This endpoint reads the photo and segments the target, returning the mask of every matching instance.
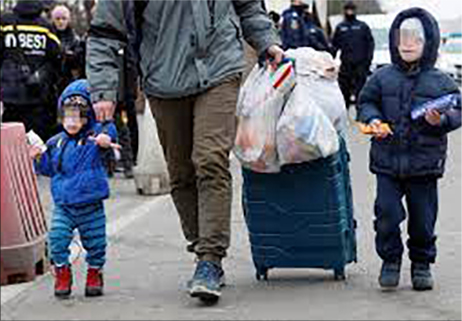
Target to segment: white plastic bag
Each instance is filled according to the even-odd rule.
[[[279,172],[279,165],[276,144],[276,126],[283,107],[288,98],[288,95],[295,85],[295,77],[292,63],[288,62],[280,67],[274,72],[267,68],[259,68],[257,64],[249,75],[246,81],[242,87],[239,95],[237,112],[238,120],[238,125],[235,143],[234,152],[236,156],[243,166],[258,172]]]
[[[318,106],[325,114],[329,119],[339,134],[346,134],[347,128],[347,114],[343,96],[336,80],[335,81],[320,77],[317,78],[312,76],[302,76],[297,79],[300,83],[300,87],[303,87],[304,94],[313,98]]]
[[[167,167],[157,132],[157,125],[151,110],[147,102],[139,132],[139,149],[137,159],[137,164],[136,168],[137,172],[145,174],[162,173],[167,173]]]
[[[144,115],[139,115],[138,118],[140,124],[139,131],[140,140],[139,143],[139,149],[137,159],[137,166],[134,167],[133,172],[134,172],[136,188],[140,194],[153,195],[168,193],[170,190],[167,166],[157,132],[157,126],[148,102],[146,102],[146,107],[144,111]]]
[[[297,86],[303,87],[304,94],[314,99],[319,107],[328,117],[338,132],[345,135],[347,128],[347,115],[343,96],[339,87],[337,80],[338,70],[338,66],[329,53],[315,50],[311,48],[304,47],[293,50],[288,50],[285,55],[295,60],[295,69]]]
[[[339,150],[338,136],[337,132],[332,123],[323,111],[319,107],[312,95],[306,93],[304,86],[296,86],[290,97],[279,120],[277,127],[277,148],[280,165],[306,162],[332,155]]]

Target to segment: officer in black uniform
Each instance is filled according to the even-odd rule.
[[[310,7],[305,2],[298,0],[292,0],[290,8],[284,11],[282,15],[283,19],[281,31],[281,37],[284,50],[291,49],[295,49],[301,47],[310,47],[320,51],[330,51],[330,47],[322,29],[314,24],[311,13],[309,11]]]
[[[341,64],[339,76],[339,84],[344,97],[347,108],[351,105],[351,95],[354,95],[356,100],[365,83],[373,57],[374,47],[374,40],[369,26],[365,23],[356,19],[356,6],[352,1],[345,3],[344,10],[344,21],[337,26],[333,35],[332,44],[333,55],[335,56],[338,50],[341,50]]]
[[[4,112],[1,120],[5,122],[11,121],[24,123],[26,131],[33,130],[44,140],[50,138],[54,133],[57,122],[56,104],[57,94],[55,87],[61,67],[60,42],[57,36],[51,32],[51,26],[40,16],[43,9],[42,1],[30,1],[20,0],[14,8],[13,13],[5,14],[2,18],[0,30],[0,54],[2,97]]]

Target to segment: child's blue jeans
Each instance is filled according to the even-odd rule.
[[[412,262],[434,263],[436,256],[436,251],[434,230],[437,217],[438,205],[437,178],[433,176],[414,177],[410,178],[402,179],[387,175],[377,174],[377,195],[375,203],[375,218],[374,226],[376,233],[376,251],[383,261],[400,261],[403,253],[403,245],[401,237],[400,223],[404,221],[406,217],[406,212],[402,202],[403,197],[405,197],[408,217],[408,232],[409,238],[407,242],[407,246],[409,250],[409,257]]]
[[[74,229],[78,230],[82,244],[87,253],[86,260],[89,266],[96,268],[102,268],[105,262],[106,248],[106,220],[103,202],[101,201],[97,203],[73,205],[56,205],[53,213],[49,235],[50,256],[53,263],[58,266],[69,264],[69,259],[70,251],[69,247],[74,235]]]

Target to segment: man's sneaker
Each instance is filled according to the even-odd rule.
[[[424,291],[433,289],[433,281],[430,266],[431,265],[427,263],[423,263],[413,262],[411,264],[411,277],[413,289],[417,291]]]
[[[69,297],[71,293],[72,281],[72,273],[71,268],[69,265],[65,265],[60,267],[55,267],[55,278],[54,295],[59,298],[65,298]]]
[[[203,301],[208,303],[212,303],[217,302],[221,295],[221,287],[224,286],[224,272],[220,265],[211,261],[199,261],[196,267],[195,273],[192,280],[189,283],[189,292],[192,297],[196,297]]]
[[[87,276],[85,292],[85,296],[90,297],[100,296],[103,295],[103,287],[104,285],[102,269],[98,268],[93,268],[89,267],[87,271]]]
[[[400,278],[400,276],[401,262],[388,262],[384,261],[382,265],[382,266],[379,278],[379,282],[380,286],[384,289],[394,289],[398,286]]]

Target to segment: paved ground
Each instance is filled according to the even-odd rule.
[[[147,198],[134,195],[133,182],[120,179],[113,180],[113,197],[107,204],[109,239],[110,244],[106,272],[106,294],[103,298],[89,299],[83,297],[84,269],[83,260],[78,259],[74,266],[76,288],[71,299],[59,302],[52,296],[52,277],[48,275],[26,285],[1,287],[2,302],[1,320],[50,320],[83,319],[87,320],[210,319],[277,319],[344,319],[370,320],[434,319],[456,320],[461,318],[461,131],[453,133],[450,138],[450,151],[446,176],[440,183],[440,215],[437,228],[439,256],[434,269],[437,288],[432,292],[416,293],[410,289],[409,262],[404,263],[401,286],[397,292],[384,293],[379,290],[376,282],[380,262],[374,252],[372,226],[372,208],[375,186],[374,180],[367,170],[368,139],[359,136],[353,127],[349,142],[352,158],[352,175],[355,204],[355,214],[359,224],[358,230],[359,262],[347,268],[347,280],[343,282],[334,281],[332,272],[311,269],[297,270],[271,270],[269,282],[257,282],[254,277],[247,236],[240,205],[240,177],[238,164],[233,160],[235,194],[232,227],[232,246],[225,266],[229,286],[225,288],[222,300],[215,307],[203,307],[185,294],[185,283],[192,274],[194,263],[193,257],[185,252],[176,214],[169,196]],[[41,181],[44,199],[46,199],[46,181]]]

